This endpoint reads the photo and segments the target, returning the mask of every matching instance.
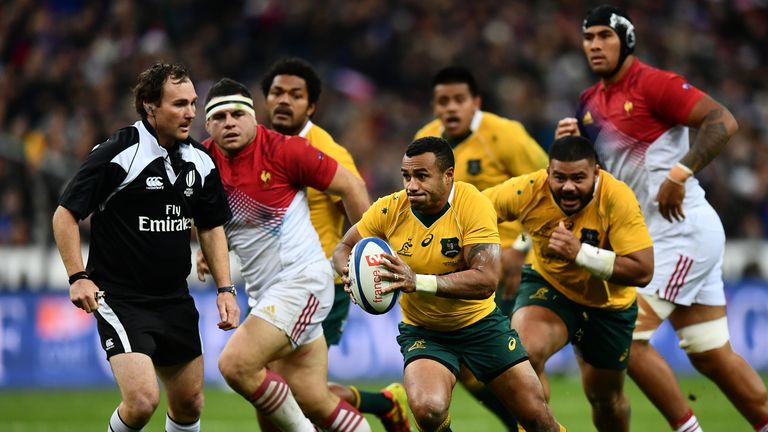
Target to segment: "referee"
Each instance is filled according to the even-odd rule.
[[[134,91],[134,105],[142,120],[115,132],[107,141],[95,146],[65,190],[53,217],[53,231],[70,282],[70,298],[75,306],[95,315],[102,345],[122,395],[122,401],[109,420],[109,431],[122,432],[141,430],[151,417],[159,402],[158,376],[167,391],[168,407],[165,430],[171,432],[200,431],[200,415],[203,404],[203,358],[198,326],[198,313],[185,281],[191,269],[190,240],[193,222],[197,229],[200,243],[219,289],[217,304],[221,319],[218,327],[227,331],[238,326],[239,311],[230,277],[226,238],[222,226],[230,217],[219,174],[204,148],[189,137],[197,96],[188,72],[183,66],[158,63],[141,73]],[[91,217],[91,241],[87,268],[83,266],[78,221]]]

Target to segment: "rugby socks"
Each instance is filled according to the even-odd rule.
[[[180,424],[175,421],[167,413],[166,418],[165,432],[200,432],[200,419],[199,419],[192,423],[184,425],[185,424]]]
[[[675,432],[703,432],[699,424],[697,419],[692,410],[689,410],[684,416],[677,421],[671,424],[672,428]]]
[[[388,413],[394,406],[394,402],[390,399],[380,392],[373,392],[361,391],[354,386],[349,386],[350,390],[354,393],[356,400],[354,405],[360,412],[373,414],[380,417]]]
[[[344,400],[340,398],[340,402],[328,418],[324,420],[322,426],[323,430],[330,432],[370,432],[371,428],[366,419],[354,407]]]
[[[139,432],[143,431],[143,427],[138,429],[132,428],[125,424],[121,418],[118,412],[119,408],[118,406],[113,413],[110,419],[108,428],[106,432]]]
[[[305,417],[297,403],[290,389],[284,379],[276,373],[267,369],[265,379],[249,400],[254,406],[268,421],[272,423],[280,430],[287,430],[299,432],[314,432],[315,429],[311,422]]]

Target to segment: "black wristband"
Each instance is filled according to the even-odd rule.
[[[229,286],[223,287],[219,287],[217,290],[217,295],[223,293],[228,292],[235,296],[237,295],[237,291],[235,285],[231,285]]]
[[[86,271],[81,271],[75,273],[70,276],[69,277],[69,284],[71,285],[78,280],[83,279],[91,279]]]

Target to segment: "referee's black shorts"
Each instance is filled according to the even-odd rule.
[[[202,347],[198,325],[199,315],[191,296],[171,300],[141,301],[111,299],[107,297],[99,301],[99,307],[95,314],[102,346],[106,353],[107,359],[116,354],[131,352],[144,353],[151,358],[156,366],[169,366],[185,363],[202,354]]]

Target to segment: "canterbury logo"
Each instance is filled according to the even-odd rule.
[[[426,346],[425,340],[422,339],[420,340],[415,341],[411,347],[409,347],[407,351],[409,352],[416,349],[424,349],[426,348],[425,344]]]
[[[149,189],[162,189],[163,187],[162,177],[147,177],[145,182],[146,184],[146,188]]]

